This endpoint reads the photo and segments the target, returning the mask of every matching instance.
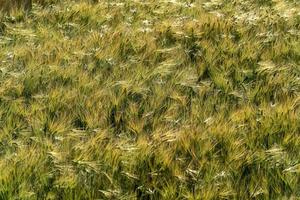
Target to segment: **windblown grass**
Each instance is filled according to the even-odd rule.
[[[1,15],[0,28],[0,199],[199,199],[300,199],[300,38],[300,5],[298,1],[288,0],[248,0],[242,1],[206,0],[182,1],[177,0],[141,1],[128,0],[112,1],[54,1],[36,1],[30,13],[15,11],[8,15]]]

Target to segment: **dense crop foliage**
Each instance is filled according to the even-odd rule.
[[[295,0],[218,0],[170,1],[156,0],[143,1],[135,0],[71,1],[71,0],[34,1],[32,11],[26,12],[14,9],[10,14],[2,14],[0,21],[0,199],[169,199],[300,199],[300,23],[300,2]]]

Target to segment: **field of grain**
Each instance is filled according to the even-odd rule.
[[[100,0],[35,0],[30,11],[14,9],[9,13],[0,13],[0,200],[56,199],[69,200],[119,199],[162,200],[209,200],[230,199],[293,200],[300,199],[300,2],[295,0]]]

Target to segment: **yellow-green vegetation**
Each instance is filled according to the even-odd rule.
[[[0,21],[0,199],[123,199],[164,200],[187,199],[300,199],[300,2],[296,0],[146,0],[117,0],[89,1],[53,0],[49,1],[34,1],[32,10],[28,12],[14,9],[10,14],[2,14]]]

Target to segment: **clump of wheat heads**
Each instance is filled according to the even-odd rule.
[[[295,1],[248,0],[244,1],[192,1],[188,3],[183,1],[82,1],[36,0],[29,15],[19,20],[17,11],[0,18],[0,199],[296,199],[300,197],[299,159],[300,141],[298,136],[299,126],[300,85],[299,72],[299,3]]]
[[[22,9],[20,8],[27,10],[25,11],[30,11],[28,10],[32,9],[32,0],[1,0],[0,3],[0,8],[1,12],[8,12],[14,9]]]

